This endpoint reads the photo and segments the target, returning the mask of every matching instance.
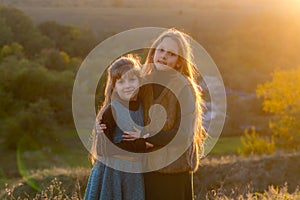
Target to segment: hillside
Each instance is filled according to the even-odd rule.
[[[262,193],[266,190],[270,190],[269,186],[273,185],[288,190],[285,192],[293,193],[300,184],[300,175],[299,171],[300,159],[300,151],[293,153],[279,153],[269,156],[253,156],[246,158],[235,156],[207,157],[203,160],[200,168],[194,176],[195,194],[197,199],[205,199],[206,194],[211,199],[216,199],[216,197],[225,198],[225,196],[236,199],[240,195],[253,194],[256,192]],[[76,195],[80,198],[83,197],[89,173],[89,169],[83,168],[70,169],[54,168],[51,170],[45,170],[37,171],[27,178],[30,182],[32,186],[46,188],[51,183],[61,190],[61,194],[72,196]],[[23,181],[16,181],[9,186],[16,185],[13,193],[15,197],[20,196],[24,196],[25,191],[29,195],[35,195],[35,191],[28,184]],[[300,198],[299,195],[294,197]],[[64,193],[63,189],[67,190]],[[54,178],[57,180],[53,182]]]

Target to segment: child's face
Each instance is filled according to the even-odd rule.
[[[124,74],[121,78],[117,80],[115,85],[115,89],[121,99],[127,101],[134,100],[136,99],[139,88],[139,80],[137,76],[133,74]]]
[[[176,64],[177,66],[179,55],[178,57],[179,49],[178,45],[175,41],[168,37],[165,37],[157,47],[154,54],[154,63],[156,67],[157,71],[158,70],[164,71],[169,69],[169,67],[175,69],[177,68]]]

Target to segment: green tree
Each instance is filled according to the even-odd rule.
[[[72,90],[74,82],[74,78],[75,76],[74,72],[70,70],[66,71],[60,72],[55,72],[55,71],[51,73],[51,79],[47,88],[47,95],[48,93],[47,99],[49,99],[51,106],[54,110],[54,116],[58,123],[62,125],[69,125],[73,123],[72,112]]]
[[[35,54],[39,53],[41,49],[46,48],[48,48],[52,46],[51,41],[47,37],[42,35],[40,31],[35,26],[32,20],[25,14],[21,11],[15,8],[0,6],[0,19],[5,22],[5,23],[10,29],[12,35],[13,41],[14,41],[22,45],[25,49],[26,54],[30,56],[34,56]]]
[[[23,46],[15,42],[14,42],[10,45],[4,45],[0,50],[0,58],[2,59],[7,56],[13,55],[17,57],[18,58],[22,58],[24,54],[24,50]]]
[[[0,85],[0,108],[1,106],[0,113],[0,120],[3,119],[5,119],[7,117],[8,113],[7,113],[9,109],[13,104],[13,100],[12,95],[10,92],[6,92]],[[1,70],[0,72],[1,74]]]
[[[272,80],[257,86],[257,95],[263,98],[263,110],[267,112],[272,114],[273,116],[270,122],[270,128],[274,134],[276,141],[275,141],[278,146],[286,148],[294,148],[299,146],[300,138],[300,127],[299,123],[300,119],[300,67],[294,69],[288,70],[277,70],[272,73]]]
[[[73,121],[72,116],[72,107],[71,100],[73,83],[75,74],[73,70],[68,70],[60,72],[56,71],[51,71],[37,63],[23,58],[19,60],[15,55],[11,55],[4,58],[0,64],[0,104],[1,108],[0,115],[0,120],[4,123],[0,123],[0,136],[4,139],[5,147],[15,149],[18,142],[25,133],[32,141],[39,143],[44,142],[49,139],[51,141],[53,138],[52,132],[53,128],[71,125]]]
[[[7,26],[4,19],[2,18],[0,18],[0,39],[1,37],[0,43],[0,47],[2,47],[4,45],[11,43],[13,40],[13,34],[9,26]]]
[[[51,70],[62,71],[66,69],[67,65],[69,62],[69,57],[67,54],[56,49],[46,49],[48,50],[43,50],[41,55],[45,61],[44,60],[45,67]]]
[[[39,30],[45,35],[51,39],[54,43],[55,48],[65,52],[71,56],[85,57],[92,49],[97,43],[96,39],[93,33],[90,29],[86,28],[81,29],[77,27],[58,24],[57,22],[52,21],[48,21],[42,23],[38,25]]]
[[[53,110],[49,104],[48,100],[39,99],[37,102],[31,103],[23,109],[15,112],[15,115],[8,118],[3,122],[5,122],[4,146],[10,149],[16,149],[17,145],[21,138],[25,135],[32,141],[40,145],[40,147],[48,144],[56,138],[51,134],[51,130],[55,129],[56,123],[53,117]]]
[[[61,51],[57,49],[44,49],[36,61],[43,65],[48,69],[51,70],[60,71],[69,70],[75,72],[76,72],[80,65],[82,61],[79,57],[71,57],[70,55],[63,51]]]

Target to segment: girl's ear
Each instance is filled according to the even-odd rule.
[[[180,71],[180,70],[182,67],[182,62],[180,61],[179,60],[175,66],[176,69]]]

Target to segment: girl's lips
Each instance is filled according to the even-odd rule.
[[[167,63],[163,61],[158,60],[157,62],[164,65],[167,65]]]
[[[134,90],[129,90],[131,91],[125,91],[123,92],[129,94],[134,92]]]

